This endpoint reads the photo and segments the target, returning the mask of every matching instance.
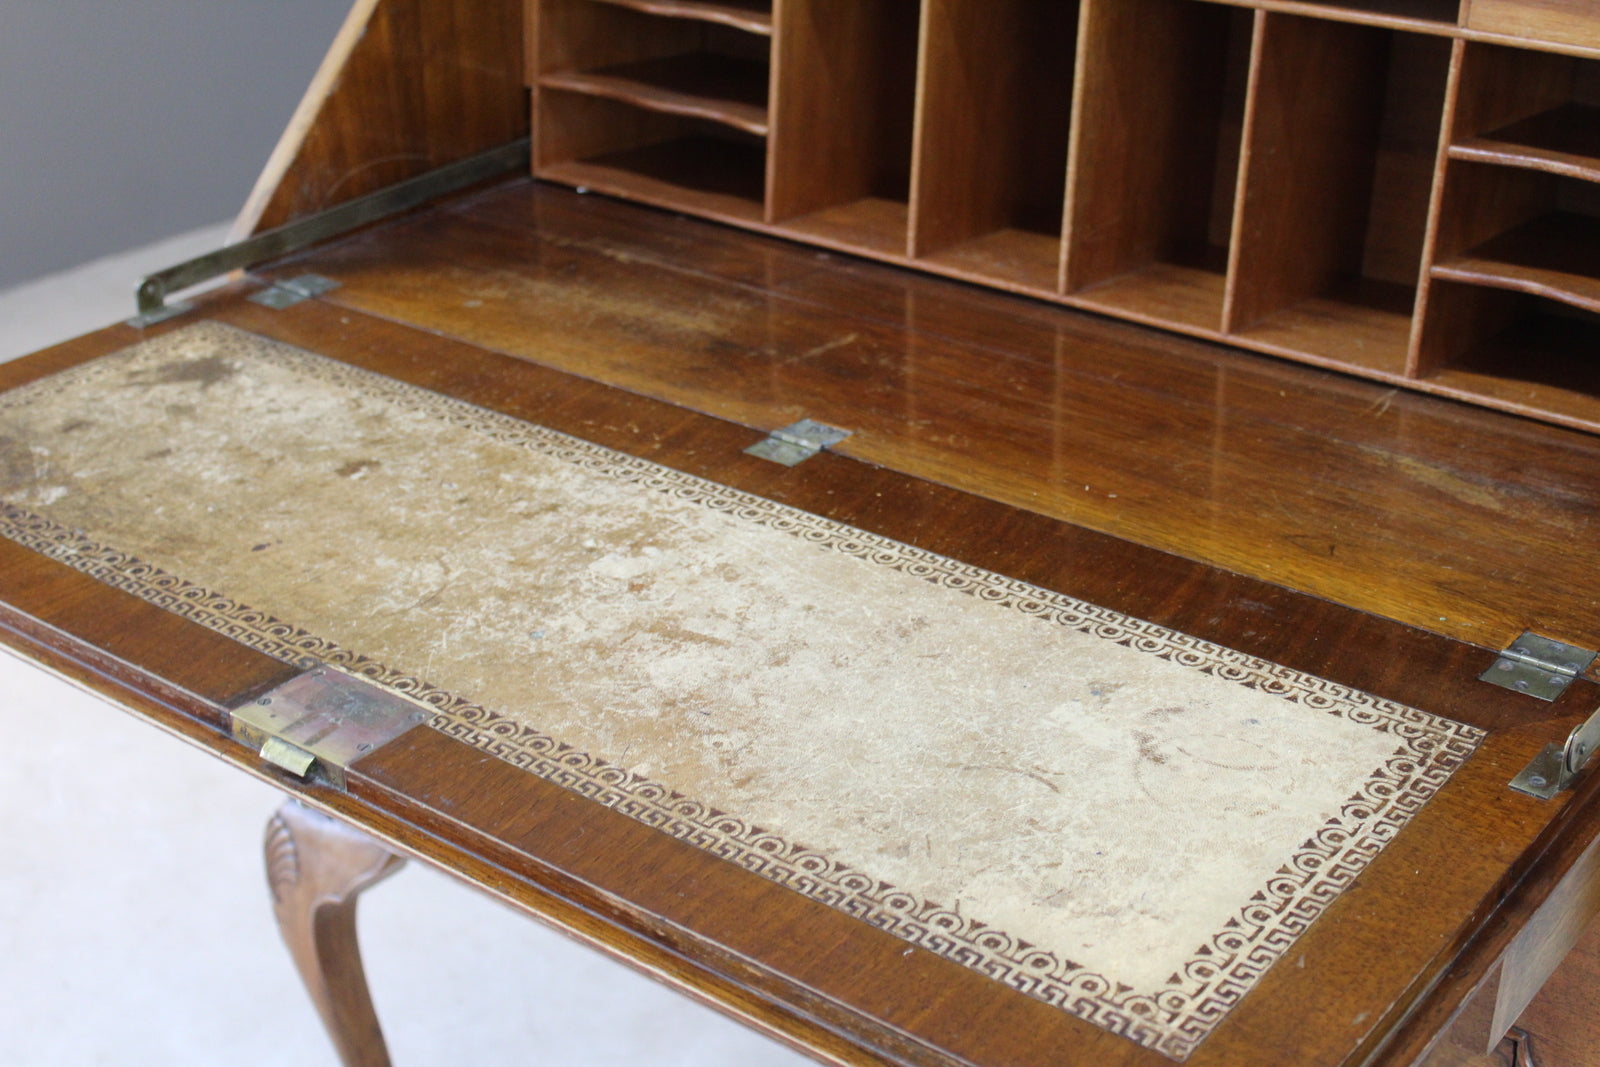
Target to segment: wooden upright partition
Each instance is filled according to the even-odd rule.
[[[1237,221],[1226,328],[1271,349],[1340,366],[1358,366],[1398,376],[1404,371],[1449,63],[1450,43],[1442,38],[1268,12],[1263,21]]]

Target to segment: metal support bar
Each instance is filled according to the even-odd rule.
[[[528,166],[530,141],[524,138],[466,159],[441,167],[309,217],[284,225],[144,277],[137,290],[137,316],[129,322],[139,327],[182,313],[187,307],[165,305],[167,295],[236,270],[244,270],[281,257],[305,247],[412,208],[440,196]]]

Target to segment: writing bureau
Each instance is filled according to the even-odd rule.
[[[822,251],[520,179],[496,183],[268,265],[179,318],[104,332],[5,368],[7,643],[405,852],[426,858],[829,1061],[908,1063],[1410,1063],[1486,1052],[1592,913],[1590,777],[1544,800],[1510,789],[1512,778],[1595,709],[1592,673],[1547,702],[1478,680],[1524,628],[1596,649],[1594,439],[1559,424],[1586,401],[1578,384],[1531,382],[1533,422],[1074,311],[836,255],[857,239],[826,235]],[[269,228],[523,133],[525,80],[582,102],[638,104],[637,55],[566,73],[521,64],[525,14],[511,4],[360,4],[242,222]],[[233,738],[240,717],[325,663],[422,698],[430,720],[307,782]],[[1510,30],[1331,5],[1180,6],[1246,46],[1245,103],[1256,99],[1277,15],[1380,32],[1391,55],[1412,31],[1445,42],[1447,90],[1479,47],[1584,60],[1583,6]],[[785,12],[734,5],[601,5],[710,23],[786,46]],[[742,451],[802,416],[851,431],[793,469]],[[646,113],[703,122],[698,89],[648,87]],[[719,59],[673,78],[750,70],[749,46],[706,35]],[[861,41],[934,25],[905,4],[847,37]],[[1539,305],[1506,321],[1584,335],[1588,320]],[[762,657],[741,676],[703,650],[721,641]],[[589,117],[570,128],[608,138],[649,125]],[[592,575],[613,600],[571,600],[566,575]],[[758,686],[799,670],[782,659],[824,658],[769,701]],[[273,309],[307,274],[339,286]],[[780,598],[713,602],[725,582]],[[1221,308],[1244,290],[1230,250]],[[533,165],[547,167],[551,128],[539,121]],[[1584,108],[1579,64],[1559,108]],[[675,191],[685,156],[666,152]]]

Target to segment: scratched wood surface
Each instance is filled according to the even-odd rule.
[[[1491,657],[1469,644],[875,465],[829,454],[791,472],[742,455],[758,431],[320,300],[276,313],[226,297],[207,313],[242,327],[906,541],[1490,729],[1484,748],[1297,944],[1299,958],[1273,970],[1188,1062],[1196,1064],[1410,1062],[1582,848],[1597,783],[1548,805],[1506,792],[1505,781],[1544,741],[1560,736],[1592,706],[1600,689],[1584,681],[1554,706],[1488,688],[1474,679]],[[747,1019],[836,1062],[1159,1064],[1167,1061],[955,965],[851,919],[429,730],[365,760],[348,799],[313,790],[313,797],[410,851],[419,852]],[[132,705],[144,715],[268,778],[276,774],[221,737],[221,708],[282,677],[283,667],[206,630],[90,580],[58,562],[0,541],[0,588],[5,640]],[[0,389],[130,342],[139,335],[121,328],[0,370]]]
[[[854,430],[841,453],[1484,646],[1500,648],[1526,628],[1600,648],[1600,590],[1574,577],[1600,565],[1600,439],[884,267],[849,260],[599,198],[520,182],[292,261],[284,272],[313,269],[343,281],[331,300],[765,431],[806,415]]]

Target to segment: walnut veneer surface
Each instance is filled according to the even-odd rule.
[[[1546,804],[1508,791],[1505,784],[1537,749],[1589,714],[1600,690],[1583,680],[1552,706],[1477,682],[1495,647],[1525,627],[1600,646],[1600,604],[1579,578],[1594,569],[1598,442],[1591,437],[828,255],[519,180],[351,237],[278,268],[287,275],[313,268],[344,283],[327,297],[274,313],[225,292],[201,314],[437,391],[1487,729],[1481,749],[1313,925],[1189,1059],[1193,1064],[1411,1063],[1498,959],[1511,938],[1588,844],[1597,781]],[[48,557],[0,540],[0,621],[6,641],[186,737],[747,1020],[837,1063],[1154,1064],[1170,1061],[884,933],[430,729],[418,730],[355,765],[348,796],[306,786],[269,769],[226,736],[223,708],[283,678],[289,669],[219,633],[100,583]],[[789,471],[743,455],[741,448],[802,413],[857,431],[834,453]],[[0,369],[5,389],[139,340],[121,326]]]

